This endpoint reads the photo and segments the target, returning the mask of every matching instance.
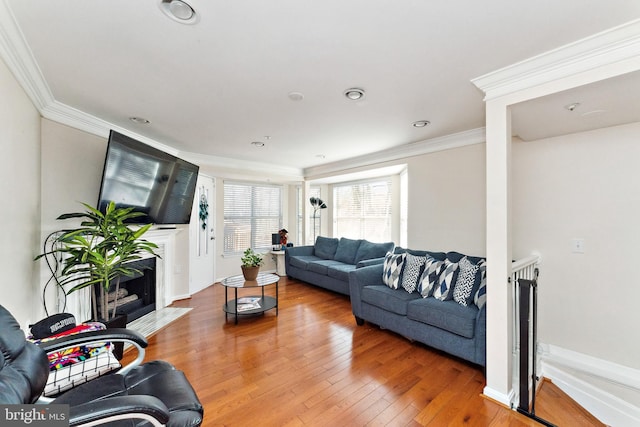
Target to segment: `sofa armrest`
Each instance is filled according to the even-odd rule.
[[[383,264],[375,264],[375,265],[363,267],[349,272],[349,283],[350,297],[353,313],[357,318],[361,317],[362,308],[361,291],[365,285],[380,285],[384,284],[382,280]]]
[[[362,260],[357,263],[356,268],[360,268],[384,263],[385,257],[380,257],[378,258],[374,258],[370,259]]]
[[[476,353],[476,359],[481,366],[486,366],[486,304],[480,308],[476,317],[475,333],[476,347],[475,345]]]
[[[291,256],[309,256],[314,255],[314,246],[310,245],[303,246],[287,247],[285,250],[285,262],[288,264]]]

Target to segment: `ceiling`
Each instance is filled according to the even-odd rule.
[[[233,162],[249,162],[306,169],[360,157],[483,127],[485,123],[483,93],[471,83],[472,79],[640,17],[640,0],[543,0],[526,2],[509,0],[458,1],[412,0],[282,0],[271,2],[263,0],[187,0],[197,13],[197,22],[190,26],[170,20],[160,9],[161,0],[134,1],[120,0],[0,0],[6,3],[18,31],[10,43],[25,45],[23,61],[32,60],[54,102],[95,117],[110,125],[174,148],[178,152]],[[640,120],[640,73],[636,73],[514,106],[513,132],[524,140],[566,133]],[[349,101],[343,93],[354,86],[367,92],[363,100]],[[429,120],[431,125],[417,129],[411,124],[419,120]],[[149,124],[133,123],[129,117],[148,118]],[[563,107],[573,102],[581,103],[573,112]],[[291,92],[302,93],[302,99],[292,99]]]

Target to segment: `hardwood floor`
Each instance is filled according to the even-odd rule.
[[[222,308],[225,290],[218,283],[195,295],[192,299],[176,302],[173,306],[194,308],[191,312],[170,324],[150,338],[146,360],[165,359],[184,371],[196,390],[205,408],[205,426],[383,426],[434,426],[457,425],[488,426],[539,426],[536,422],[481,396],[485,381],[482,369],[369,324],[356,326],[348,297],[282,277],[279,287],[279,316],[272,310],[260,316],[241,318],[237,326],[231,317],[226,321]],[[566,410],[559,399],[546,419],[552,421],[553,412]],[[577,420],[571,412],[559,421]],[[274,296],[275,287],[269,286],[266,293]]]

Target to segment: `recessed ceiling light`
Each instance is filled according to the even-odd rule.
[[[569,104],[563,107],[569,111],[574,111],[579,105],[580,107],[580,103],[576,102]]]
[[[149,124],[150,122],[149,120],[141,117],[137,117],[133,116],[135,117],[129,117],[129,120],[135,123],[140,124]]]
[[[412,126],[418,128],[426,127],[426,126],[430,125],[430,121],[426,120],[420,120],[412,123]]]
[[[304,99],[304,94],[300,92],[290,92],[288,95],[289,98],[293,101],[300,101]]]
[[[326,156],[322,154],[318,154],[316,155],[315,156],[315,157],[321,159],[325,159]]]
[[[255,141],[251,142],[251,144],[257,147],[264,147],[265,145],[265,143],[260,141]]]
[[[189,4],[182,0],[160,0],[159,5],[164,14],[174,21],[184,24],[193,24],[197,22],[198,16],[193,8]]]
[[[346,97],[351,100],[359,100],[363,99],[365,95],[365,91],[363,89],[357,88],[351,88],[344,91],[345,98]]]

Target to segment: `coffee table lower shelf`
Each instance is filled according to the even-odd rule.
[[[251,315],[260,314],[277,307],[277,300],[270,296],[266,296],[262,297],[258,296],[251,296],[242,298],[260,298],[255,301],[261,306],[258,308],[243,310],[237,310],[237,299],[232,300],[223,305],[223,311],[227,314],[247,315]]]

